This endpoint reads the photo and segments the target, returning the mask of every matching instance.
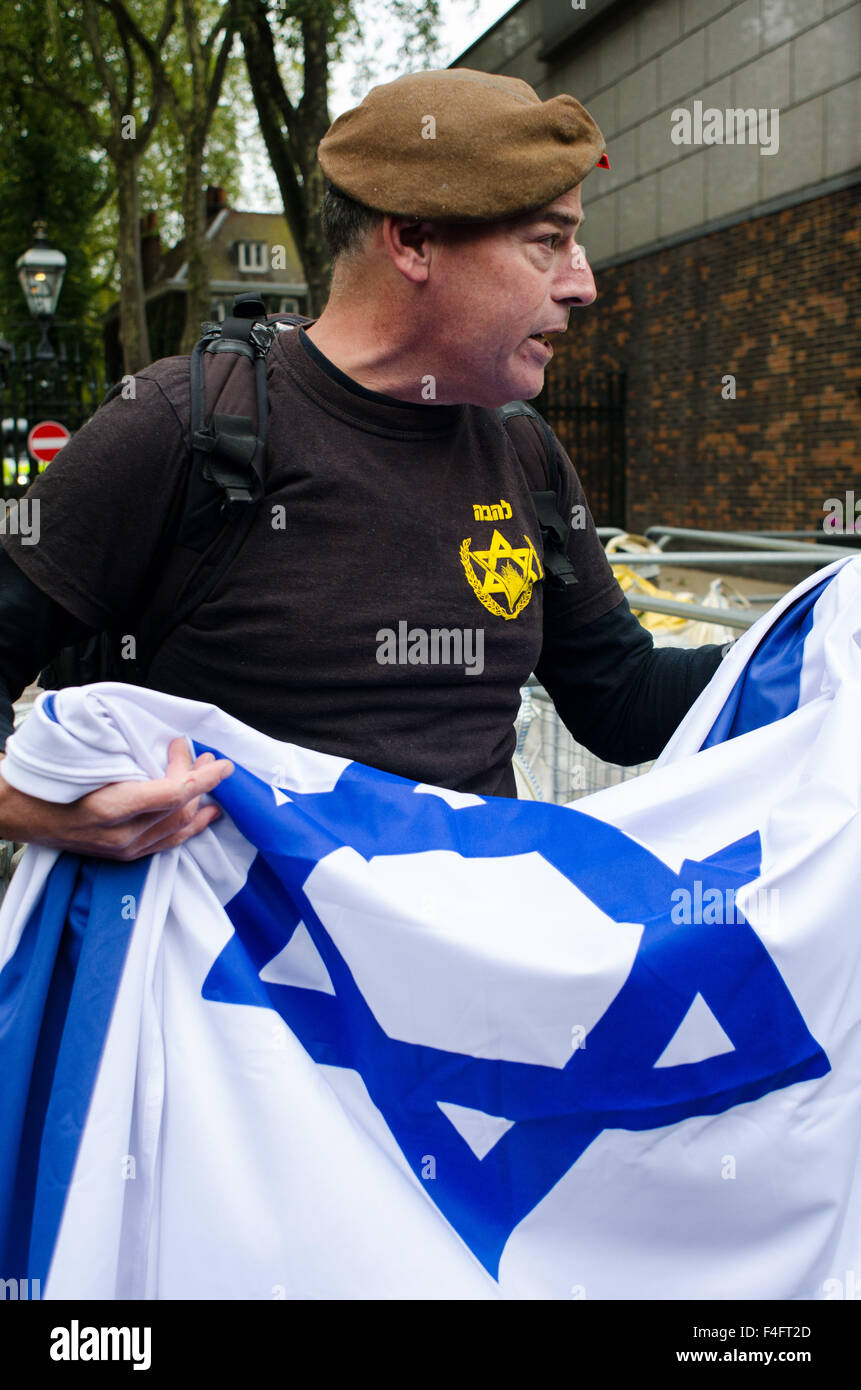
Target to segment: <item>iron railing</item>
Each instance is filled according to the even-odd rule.
[[[65,425],[72,434],[88,420],[103,398],[108,388],[104,373],[89,363],[83,363],[78,345],[74,344],[70,354],[62,343],[58,356],[49,362],[33,357],[27,344],[22,358],[4,362],[0,371],[0,494],[5,499],[20,498],[41,469],[28,453],[27,440],[30,429],[42,420],[53,420]]]
[[[549,375],[544,388],[533,404],[544,416],[569,454],[583,486],[587,502],[597,525],[625,527],[626,492],[625,377],[623,372],[586,373],[573,379]]]

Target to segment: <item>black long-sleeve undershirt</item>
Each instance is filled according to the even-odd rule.
[[[91,634],[93,630],[69,613],[31,582],[11,559],[4,549],[0,546],[0,747],[5,748],[6,741],[13,729],[14,714],[12,705],[59,649]]]
[[[554,701],[557,712],[574,738],[603,760],[627,766],[656,758],[721,663],[724,647],[712,644],[696,648],[655,648],[651,635],[641,626],[625,600],[591,624],[568,630],[549,619],[545,624],[545,646],[535,674]]]

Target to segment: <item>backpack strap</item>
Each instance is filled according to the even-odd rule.
[[[169,527],[154,571],[158,576],[138,620],[138,655],[135,676],[142,681],[156,651],[172,631],[205,601],[237,555],[249,533],[265,490],[265,465],[269,410],[265,358],[280,328],[293,329],[310,320],[302,316],[282,314],[266,316],[263,303],[255,293],[235,297],[233,314],[221,324],[207,324],[190,357],[190,464],[185,491],[178,489],[182,504]]]
[[[533,489],[530,493],[539,523],[544,551],[544,567],[551,585],[558,588],[567,588],[578,582],[566,549],[570,529],[559,512],[559,492],[561,477],[555,438],[544,417],[525,401],[512,401],[496,411],[512,443],[529,481],[544,480],[546,487]]]

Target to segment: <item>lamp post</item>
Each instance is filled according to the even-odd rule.
[[[66,256],[47,242],[45,221],[39,218],[34,224],[34,244],[15,262],[18,276],[28,307],[40,330],[40,339],[32,365],[27,352],[21,377],[22,395],[19,401],[16,442],[21,441],[21,425],[26,433],[32,420],[45,421],[62,404],[55,398],[59,391],[59,364],[49,336],[67,265]],[[25,447],[22,452],[16,447],[15,480],[16,488],[26,486],[31,480],[33,467]]]
[[[30,313],[36,318],[41,334],[40,341],[35,355],[37,360],[54,363],[55,355],[48,336],[64,278],[67,260],[62,252],[50,246],[45,235],[45,222],[40,218],[34,224],[34,245],[16,260],[16,268]]]

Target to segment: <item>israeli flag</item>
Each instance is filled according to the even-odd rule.
[[[66,803],[107,782],[163,775],[169,741],[178,735],[237,764],[216,795],[226,815],[181,848],[126,865],[29,848],[0,911],[0,1277],[34,1282],[46,1298],[786,1299],[835,1297],[861,1265],[861,931],[861,739],[861,559],[838,562],[794,590],[738,642],[652,772],[567,807],[459,794],[268,739],[211,706],[112,683],[46,694],[9,744],[2,775],[23,792]]]

